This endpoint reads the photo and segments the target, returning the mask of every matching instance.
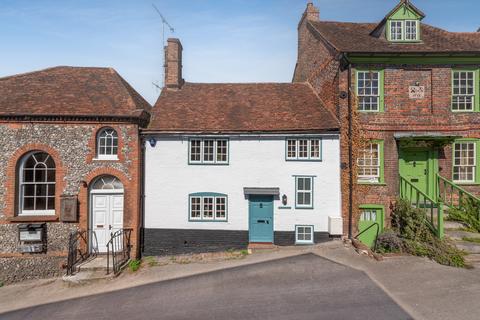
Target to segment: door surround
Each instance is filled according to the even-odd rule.
[[[89,252],[93,252],[93,231],[95,231],[94,218],[95,218],[94,205],[94,198],[101,195],[108,196],[122,196],[122,220],[121,224],[123,228],[124,215],[125,211],[124,210],[125,203],[124,202],[124,187],[120,180],[116,177],[111,175],[102,175],[93,179],[88,191],[89,206],[88,219],[88,233],[89,235],[88,240],[89,244],[88,246]],[[113,209],[109,207],[108,215],[113,216]],[[99,248],[97,248],[99,253],[104,253]]]
[[[403,160],[405,155],[410,152],[427,152],[427,161],[426,159],[427,167],[427,180],[426,178],[427,189],[426,194],[431,197],[435,197],[436,191],[436,175],[439,171],[438,160],[438,149],[431,147],[415,147],[411,146],[405,147],[399,146],[398,153],[398,173],[401,174],[403,165],[404,167]]]

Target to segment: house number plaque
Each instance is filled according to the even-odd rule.
[[[425,87],[423,86],[409,86],[409,98],[412,99],[423,99],[425,95]]]

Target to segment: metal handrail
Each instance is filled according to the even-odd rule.
[[[70,233],[69,238],[68,247],[67,268],[66,275],[74,275],[76,271],[76,266],[80,263],[84,261],[93,256],[94,258],[99,253],[96,247],[92,246],[92,252],[89,251],[88,244],[88,232],[85,230],[77,230]],[[93,241],[98,244],[96,234],[93,230],[92,232],[92,243]]]
[[[111,273],[110,272],[110,253],[112,256],[112,268],[115,275],[119,273],[124,265],[130,260],[131,243],[130,241],[132,229],[130,228],[123,228],[111,234],[111,239],[106,243],[107,249],[107,274]]]
[[[358,237],[375,226],[377,227],[376,234],[373,251],[376,252],[377,244],[378,237],[380,229],[380,225],[376,222],[374,222],[374,223],[364,230],[356,235],[354,238],[354,239],[358,239]]]
[[[443,202],[439,197],[435,200],[422,191],[410,182],[405,178],[400,175],[399,177],[400,187],[400,197],[408,201],[417,208],[419,208],[423,203],[423,208],[427,216],[429,215],[429,220],[426,216],[425,218],[427,224],[430,228],[439,238],[443,238],[444,234],[443,215]],[[437,208],[437,220],[435,224],[434,217],[434,209]],[[428,213],[427,209],[428,207],[430,212]],[[419,200],[423,197],[423,201]],[[427,203],[429,205],[427,208]]]
[[[453,208],[457,207],[460,208],[463,206],[463,201],[464,197],[472,200],[478,204],[480,204],[480,198],[479,198],[471,193],[452,182],[438,174],[437,175],[437,190],[438,192],[437,197],[443,201],[448,207]],[[480,210],[477,213],[477,220],[480,220]],[[447,186],[449,187],[450,191],[447,197]],[[454,193],[458,193],[458,198],[454,198]],[[455,206],[455,200],[457,200],[457,204]],[[440,187],[443,185],[443,188]]]

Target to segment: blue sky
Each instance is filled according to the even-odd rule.
[[[0,76],[30,71],[58,65],[91,66],[112,66],[152,104],[160,93],[151,82],[161,83],[163,59],[162,50],[162,27],[161,20],[150,4],[155,3],[176,30],[172,36],[181,38],[184,48],[184,79],[194,82],[290,82],[296,58],[297,39],[296,26],[308,0],[138,0],[134,1],[114,0],[0,0],[0,24],[1,36],[0,62]],[[479,26],[480,0],[415,0],[415,4],[428,15],[424,22],[453,31],[475,31]],[[315,0],[315,4],[320,8],[321,20],[331,20],[367,22],[380,20],[396,4],[398,0]]]

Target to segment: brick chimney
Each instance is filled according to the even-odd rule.
[[[182,77],[182,51],[183,49],[180,40],[176,38],[170,38],[167,40],[167,44],[164,49],[165,51],[165,77],[164,86],[168,89],[179,89],[183,86],[184,81]]]
[[[307,20],[314,21],[318,21],[320,20],[320,16],[319,9],[315,7],[313,3],[311,2],[310,1],[307,5],[306,12],[305,10],[304,16],[305,16]]]

